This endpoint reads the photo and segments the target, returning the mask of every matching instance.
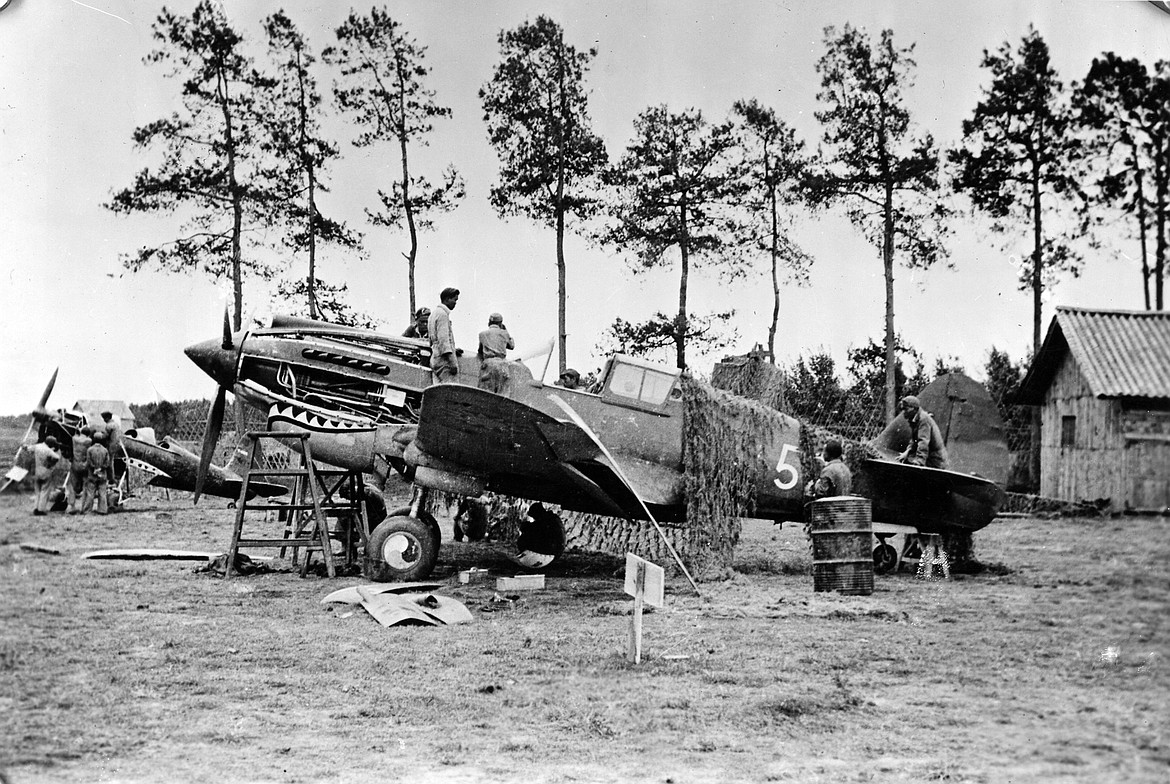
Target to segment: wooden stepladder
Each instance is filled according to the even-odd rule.
[[[920,579],[936,579],[936,568],[941,574],[943,580],[950,580],[949,558],[942,545],[942,536],[936,533],[918,534],[921,552],[916,575]]]
[[[280,548],[282,553],[288,548],[293,548],[294,556],[303,547],[306,552],[301,568],[302,577],[307,573],[311,551],[320,550],[329,577],[336,577],[336,572],[328,518],[345,516],[352,524],[343,527],[336,536],[344,541],[347,561],[353,552],[353,536],[356,531],[364,548],[369,536],[364,501],[364,488],[360,472],[317,468],[313,462],[309,433],[263,431],[246,433],[252,440],[252,453],[241,485],[225,577],[232,575],[239,548]],[[264,439],[300,441],[300,462],[298,466],[278,469],[263,468],[258,465]],[[249,482],[262,477],[289,477],[293,479],[293,491],[288,503],[272,503],[260,497],[249,499]],[[244,536],[244,522],[249,511],[279,511],[285,520],[283,537]]]
[[[295,478],[293,492],[294,504],[309,506],[312,498],[310,484],[316,481],[320,509],[326,520],[334,518],[339,522],[330,529],[330,538],[341,543],[346,566],[351,566],[357,562],[359,550],[365,553],[370,532],[365,504],[365,484],[361,472],[315,467],[312,476],[304,475]],[[293,541],[302,538],[317,525],[315,516],[306,509],[302,511],[286,506],[284,542],[293,549],[292,562],[297,563],[299,546]],[[306,570],[311,550],[307,550],[302,575]],[[286,548],[282,547],[279,555],[284,558]]]

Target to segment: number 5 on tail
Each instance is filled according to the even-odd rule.
[[[800,479],[800,474],[798,466],[787,462],[790,451],[795,456],[799,455],[799,450],[796,446],[789,444],[784,444],[776,466],[777,476],[773,481],[777,488],[781,490],[788,490],[797,486]]]

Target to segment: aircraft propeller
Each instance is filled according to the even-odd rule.
[[[20,481],[27,475],[27,471],[16,464],[36,424],[37,416],[47,413],[46,406],[49,398],[55,386],[59,370],[58,366],[54,371],[34,410],[29,425],[13,460],[13,466],[5,476],[5,482],[0,488],[0,493],[15,481]]]
[[[221,433],[225,408],[227,387],[221,382],[217,387],[216,394],[209,410],[193,496],[193,503],[197,504],[201,496]],[[228,313],[225,307],[223,326],[223,338],[220,346],[225,351],[234,349],[234,342]]]

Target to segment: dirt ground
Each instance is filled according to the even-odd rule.
[[[435,578],[473,611],[474,622],[465,626],[383,628],[361,609],[319,602],[336,588],[363,583],[359,577],[324,578],[285,570],[228,580],[195,572],[192,562],[86,560],[82,553],[112,546],[224,551],[234,514],[217,498],[193,510],[188,500],[132,499],[128,510],[106,517],[31,516],[29,496],[0,495],[0,614],[0,780],[11,782],[313,781],[370,782],[1170,782],[1170,518],[999,520],[976,537],[976,555],[989,568],[945,582],[919,580],[907,573],[878,577],[871,596],[814,593],[807,544],[801,528],[748,520],[733,580],[705,585],[700,599],[680,577],[669,580],[666,607],[645,617],[645,659],[635,666],[624,657],[630,621],[617,558],[571,552],[548,575],[546,588],[497,601],[493,583],[459,586],[456,571],[478,564],[511,575],[508,562],[489,546],[444,542]]]

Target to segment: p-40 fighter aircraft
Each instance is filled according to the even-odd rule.
[[[267,412],[270,429],[311,432],[314,457],[335,466],[369,473],[380,458],[400,469],[419,488],[473,497],[489,492],[558,505],[563,509],[634,519],[686,523],[683,468],[683,416],[679,372],[628,356],[616,355],[607,365],[597,393],[546,386],[519,363],[509,363],[510,379],[502,395],[455,383],[430,387],[429,347],[423,342],[297,319],[276,321],[271,329],[241,333],[189,347],[185,353],[219,383],[203,454],[207,462],[222,423],[224,392],[228,389]],[[918,532],[975,531],[989,524],[1004,497],[993,481],[968,474],[875,460],[866,462],[857,484],[872,501],[874,520]],[[371,533],[368,552],[374,579],[423,580],[438,559],[439,527],[421,511],[420,493],[411,508],[394,512]],[[800,456],[800,421],[781,414],[759,458],[766,463],[755,488],[755,515],[779,521],[802,519],[806,502]],[[563,529],[555,515],[546,512],[533,518],[549,535],[534,538],[563,544]],[[467,378],[478,376],[472,359],[460,371]]]

